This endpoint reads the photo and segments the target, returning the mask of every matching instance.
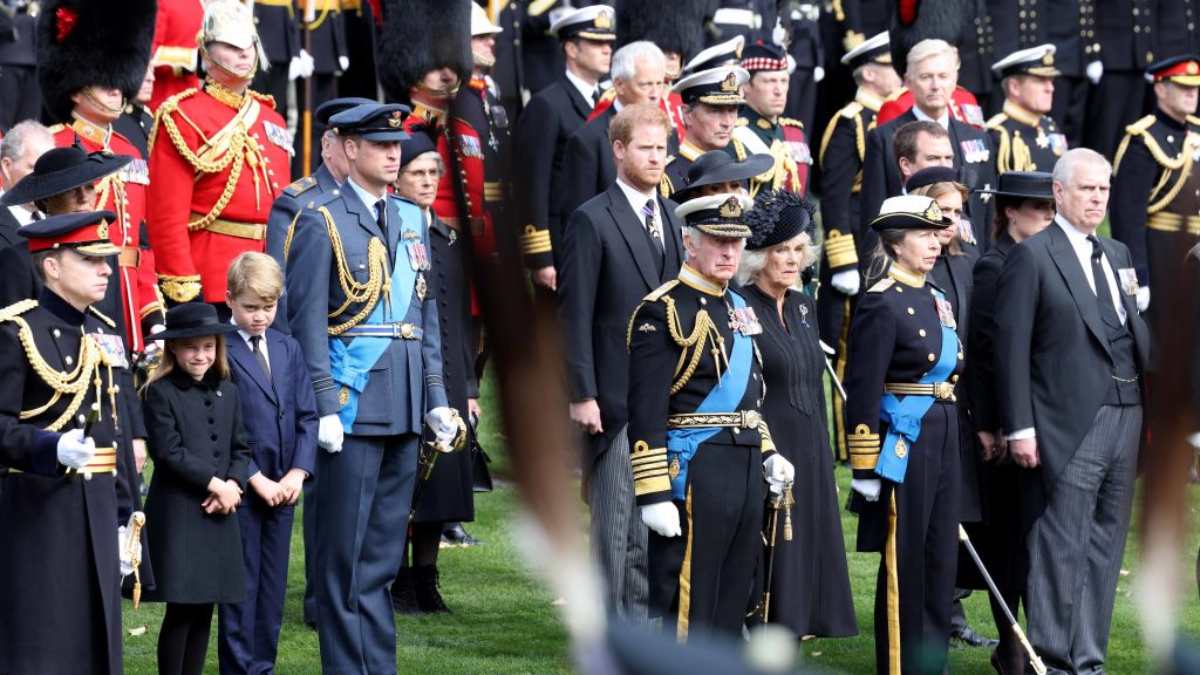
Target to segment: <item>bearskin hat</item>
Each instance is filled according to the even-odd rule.
[[[379,40],[377,61],[380,81],[389,101],[409,101],[409,89],[419,82],[428,71],[448,66],[465,82],[471,74],[473,61],[470,30],[471,22],[471,0],[383,0],[383,27]]]
[[[117,87],[129,99],[133,99],[141,87],[150,59],[157,7],[157,0],[123,0],[118,11],[110,0],[50,0],[43,5],[37,21],[37,47],[38,77],[47,110],[54,122],[68,121],[74,106],[70,96],[89,86]]]
[[[903,77],[906,71],[907,53],[919,42],[926,39],[941,39],[957,47],[962,44],[963,19],[963,3],[959,0],[897,0],[889,34],[894,69]]]
[[[703,48],[705,39],[704,28],[714,12],[712,0],[617,0],[616,5],[618,47],[640,40],[652,41],[665,52],[673,52],[681,55],[681,64],[685,62]]]

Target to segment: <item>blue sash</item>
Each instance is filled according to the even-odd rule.
[[[695,413],[725,413],[737,410],[745,393],[752,367],[753,351],[752,337],[735,332],[733,346],[730,354],[728,367],[715,386],[697,408]],[[667,453],[670,466],[672,499],[685,500],[688,462],[693,458],[701,444],[719,432],[721,427],[696,427],[684,429],[670,429],[667,433]],[[745,308],[745,302],[738,294],[728,290],[728,295],[735,309]],[[702,348],[701,344],[694,348]]]
[[[931,395],[907,395],[900,399],[886,391],[882,397],[880,419],[889,424],[889,430],[883,442],[875,471],[881,477],[896,483],[902,483],[905,476],[910,451],[920,436],[922,419],[935,402],[935,397]],[[959,341],[956,331],[943,323],[941,327],[942,335],[942,345],[939,360],[918,382],[922,385],[945,381],[957,367]],[[935,290],[933,295],[940,301],[944,301],[944,294]]]
[[[349,395],[338,414],[346,433],[352,433],[352,426],[357,414],[358,398],[367,387],[370,370],[393,342],[393,337],[356,337],[347,343],[341,337],[331,337],[329,341],[331,375],[334,381],[343,386]],[[383,323],[402,320],[407,316],[413,296],[417,273],[401,250],[397,250],[390,281],[390,302],[382,297],[362,323]],[[407,233],[416,233],[418,241],[423,241],[423,216],[415,205],[402,201],[388,199],[389,204],[394,204],[395,221],[400,223],[399,241],[404,242]],[[415,230],[409,223],[420,223]]]

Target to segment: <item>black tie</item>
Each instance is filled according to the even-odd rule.
[[[375,203],[375,207],[377,218],[377,223],[386,240],[387,234],[386,199],[381,199]]]
[[[252,351],[259,365],[269,380],[271,375],[270,367],[261,345],[263,337],[260,335],[252,335],[250,339],[252,347]]]
[[[31,213],[31,221],[39,221],[43,219],[43,216],[40,211],[35,209]]]
[[[593,108],[600,103],[602,96],[600,87],[598,86],[592,92],[592,97]]]
[[[1098,305],[1101,316],[1105,323],[1114,328],[1119,328],[1122,324],[1116,310],[1110,288],[1107,282],[1107,277],[1104,272],[1102,261],[1103,252],[1099,240],[1093,235],[1089,235],[1088,239],[1092,245],[1091,263]]]

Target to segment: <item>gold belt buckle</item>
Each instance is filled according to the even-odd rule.
[[[400,323],[394,325],[395,334],[402,339],[411,340],[415,339],[415,334],[414,325],[407,323]]]
[[[761,414],[757,411],[753,410],[742,411],[742,427],[745,429],[754,429],[758,427],[762,420]]]
[[[948,382],[938,382],[933,385],[933,393],[935,397],[940,400],[950,400],[953,398],[954,388],[952,384]]]

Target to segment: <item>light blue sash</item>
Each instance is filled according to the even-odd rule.
[[[696,409],[695,413],[726,413],[736,411],[744,396],[752,368],[753,350],[753,339],[736,331],[727,369],[718,382]],[[693,458],[701,444],[719,432],[722,427],[696,427],[684,429],[672,429],[667,431],[667,450],[669,466],[679,468],[671,480],[672,499],[683,500],[685,496],[688,463]],[[745,301],[737,294],[731,290],[727,292],[735,309],[745,308]],[[703,348],[701,344],[694,348]]]
[[[338,414],[346,433],[352,433],[352,426],[357,414],[358,398],[367,387],[370,370],[391,344],[394,338],[382,337],[356,337],[347,343],[341,337],[331,337],[329,342],[331,375],[334,381],[345,387],[349,395]],[[363,322],[369,324],[402,321],[407,315],[412,301],[417,274],[404,251],[398,245],[390,282],[390,303],[382,297]],[[402,224],[398,239],[402,243],[406,241],[405,235],[418,234],[416,241],[423,241],[423,217],[419,208],[408,202],[388,199],[388,203],[394,205],[392,221]],[[419,223],[415,229],[410,223]]]
[[[891,393],[885,392],[882,397],[880,419],[889,424],[889,430],[884,440],[875,471],[881,477],[896,483],[902,483],[905,477],[909,455],[920,436],[922,419],[935,402],[935,397],[931,395],[905,395],[901,400]],[[945,381],[957,367],[959,341],[956,330],[942,323],[942,343],[940,357],[931,369],[917,383],[928,384]],[[935,290],[934,295],[940,301],[944,301],[944,294]],[[897,447],[901,437],[905,442]]]

